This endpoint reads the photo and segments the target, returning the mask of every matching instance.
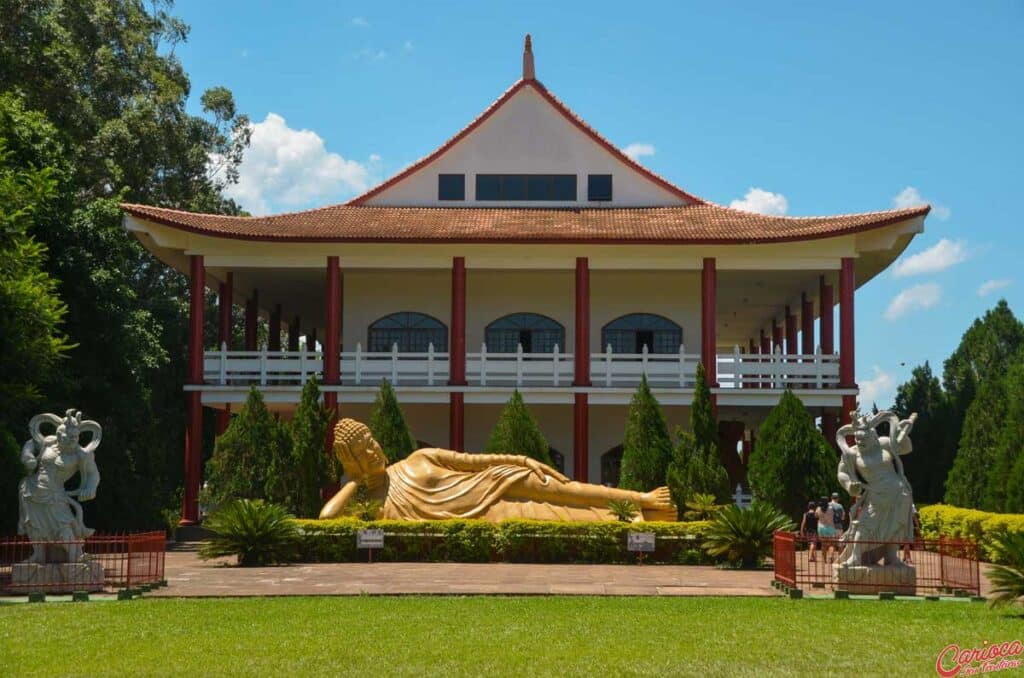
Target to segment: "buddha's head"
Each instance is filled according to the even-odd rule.
[[[354,481],[371,481],[384,475],[387,460],[379,444],[373,437],[369,428],[361,422],[345,417],[336,423],[334,430],[334,454],[342,464],[346,475]]]

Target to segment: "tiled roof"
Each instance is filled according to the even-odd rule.
[[[122,204],[122,208],[134,217],[209,236],[249,240],[288,242],[353,242],[564,243],[630,243],[743,244],[817,239],[862,231],[928,214],[930,206],[866,213],[816,217],[765,216],[702,202],[681,206],[640,208],[558,209],[410,207],[377,207],[346,204],[300,212],[261,217],[236,217],[195,213],[135,204]]]

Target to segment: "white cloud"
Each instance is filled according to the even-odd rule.
[[[923,251],[907,257],[902,258],[894,265],[893,272],[894,277],[903,277],[940,272],[966,260],[968,255],[965,241],[953,241],[943,238],[933,246]]]
[[[929,309],[935,307],[941,299],[942,293],[941,287],[933,282],[910,287],[897,294],[891,301],[884,314],[885,319],[892,321],[902,317],[911,311]]]
[[[260,215],[283,208],[294,209],[308,206],[312,203],[338,199],[367,190],[375,181],[380,169],[380,157],[374,153],[366,163],[345,159],[339,154],[327,151],[323,139],[313,131],[291,129],[281,115],[269,113],[264,121],[253,124],[250,147],[246,151],[240,169],[239,182],[226,188],[225,193],[253,214]]]
[[[1008,279],[993,279],[985,282],[978,288],[977,293],[980,298],[1002,289],[1009,287],[1012,283],[1012,281]]]
[[[932,215],[939,220],[947,220],[951,215],[951,211],[949,207],[937,204],[924,198],[916,188],[912,186],[908,186],[892,199],[893,206],[898,209],[902,209],[930,204],[932,205]]]
[[[893,375],[882,370],[878,365],[873,365],[873,378],[858,380],[860,392],[859,400],[863,411],[867,411],[873,403],[879,403],[881,408],[887,407],[890,403],[894,394],[896,383]]]
[[[364,17],[359,16],[351,18],[348,24],[354,27],[361,28],[365,28],[369,26],[369,22]]]
[[[729,206],[735,209],[769,215],[784,215],[788,210],[788,202],[784,195],[767,191],[756,187],[750,188],[742,200],[733,200]]]
[[[361,60],[379,61],[387,58],[388,52],[381,49],[364,48],[356,52],[352,55],[352,59]]]
[[[622,152],[628,157],[634,161],[638,161],[642,157],[655,155],[656,151],[655,147],[651,144],[647,143],[631,143],[622,149]]]
[[[412,52],[414,49],[414,45],[412,41],[406,40],[403,46],[403,47],[406,52]]]

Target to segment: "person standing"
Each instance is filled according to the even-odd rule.
[[[807,509],[803,517],[800,528],[800,532],[809,545],[809,562],[815,562],[816,558],[815,554],[816,550],[818,535],[818,520],[816,512],[817,505],[813,501],[808,503]]]
[[[840,501],[838,492],[832,492],[830,504],[832,509],[834,518],[834,525],[836,532],[836,538],[841,537],[844,530],[845,509]]]

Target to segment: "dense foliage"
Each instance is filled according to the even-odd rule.
[[[691,408],[690,421],[691,431],[676,429],[677,442],[673,449],[671,460],[667,468],[666,481],[675,504],[683,518],[686,506],[696,494],[712,495],[712,503],[717,500],[724,503],[730,501],[731,490],[728,474],[721,460],[718,442],[718,427],[712,406],[710,390],[707,385],[703,365],[699,364],[697,370],[694,398]]]
[[[829,495],[835,486],[835,454],[816,427],[813,419],[798,397],[787,390],[762,424],[757,442],[749,461],[748,476],[752,493],[757,500],[773,505],[792,518],[800,516],[809,501]]]
[[[258,500],[239,499],[228,502],[207,517],[204,527],[214,534],[200,546],[199,555],[203,560],[235,555],[239,565],[246,566],[273,564],[287,562],[295,557],[298,531],[293,517],[283,507]]]
[[[215,87],[200,98],[205,118],[185,112],[191,85],[173,49],[187,37],[188,28],[171,14],[169,1],[113,0],[6,2],[0,16],[0,127],[8,155],[2,163],[32,178],[14,187],[24,195],[24,212],[0,204],[0,214],[24,221],[32,242],[22,240],[19,257],[0,256],[12,265],[41,271],[16,304],[31,309],[42,324],[0,329],[0,340],[22,343],[3,347],[0,393],[38,393],[12,408],[0,407],[1,426],[24,438],[25,408],[59,412],[73,406],[104,425],[104,441],[96,456],[104,481],[96,500],[86,505],[89,524],[106,529],[160,524],[160,508],[170,503],[181,480],[184,421],[182,388],[185,371],[187,280],[151,257],[122,226],[121,200],[236,214],[236,205],[222,198],[221,187],[237,178],[236,169],[249,138],[248,120],[237,112],[229,90]],[[72,346],[58,370],[44,369],[65,336]]]
[[[304,562],[349,562],[366,560],[366,552],[356,551],[356,530],[373,527],[385,529],[385,549],[374,553],[374,560],[396,561],[513,562],[556,563],[616,563],[635,562],[635,555],[626,550],[627,532],[638,529],[635,524],[614,521],[592,522],[575,522],[512,520],[496,523],[480,520],[403,521],[385,520],[366,522],[350,518],[320,521],[298,520],[300,560]],[[643,522],[642,530],[656,534],[656,551],[645,555],[646,562],[694,564],[707,562],[707,557],[700,548],[700,543],[709,523]]]
[[[416,442],[409,429],[398,401],[390,382],[385,379],[380,386],[375,401],[369,425],[374,437],[382,447],[389,464],[405,458],[416,449]]]
[[[773,535],[776,530],[792,530],[795,524],[784,514],[767,502],[756,501],[746,510],[734,505],[729,505],[716,512],[715,516],[705,533],[703,546],[710,555],[724,558],[730,562],[737,563],[743,568],[748,569],[756,567],[773,551]]]
[[[644,375],[630,402],[623,442],[623,451],[619,487],[639,491],[648,491],[666,484],[666,471],[672,457],[672,447],[665,419],[660,406],[650,389]]]
[[[525,404],[519,391],[515,390],[499,416],[498,421],[490,435],[485,451],[492,453],[520,454],[537,460],[549,466],[553,464],[549,451],[549,446],[538,425]]]
[[[941,536],[957,539],[969,539],[978,544],[981,558],[989,562],[1000,563],[1007,562],[1006,555],[1000,549],[1000,539],[1003,535],[1011,533],[1024,533],[1024,515],[993,513],[944,505],[921,506],[919,513],[923,536],[927,539],[936,539]]]
[[[288,504],[298,517],[317,517],[322,505],[321,488],[331,479],[337,480],[337,471],[333,462],[333,455],[328,456],[325,451],[325,442],[330,421],[330,414],[321,402],[321,396],[316,377],[312,377],[304,385],[300,401],[294,413],[290,426],[291,440],[291,453],[290,468],[281,470],[290,478],[291,491]]]
[[[911,435],[915,452],[902,457],[905,474],[911,484],[915,500],[919,503],[932,503],[942,500],[946,480],[955,452],[950,406],[937,377],[933,375],[930,365],[926,361],[923,366],[914,367],[910,381],[899,386],[896,396],[894,410],[902,420],[914,413],[919,415]]]
[[[996,565],[985,572],[992,585],[992,594],[989,601],[991,606],[999,607],[1018,602],[1024,602],[1024,532],[1002,534],[997,538],[999,550],[1004,554],[1005,565]]]

